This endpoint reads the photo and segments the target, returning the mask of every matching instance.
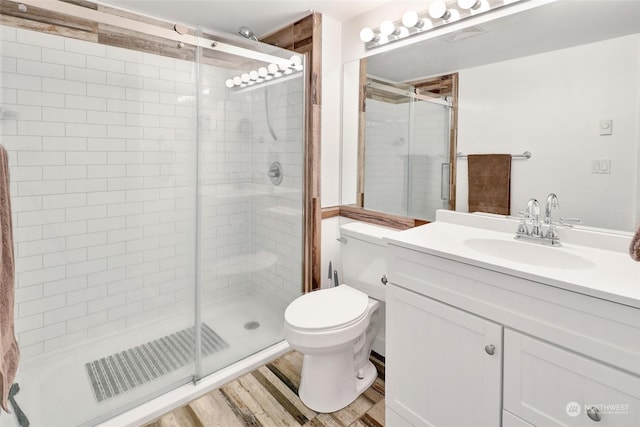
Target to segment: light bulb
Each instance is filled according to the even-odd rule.
[[[302,65],[298,65],[294,67],[296,71],[301,71],[303,70],[303,66]]]
[[[384,44],[388,42],[389,40],[388,36],[382,34],[379,36],[378,43],[380,44]]]
[[[432,18],[437,19],[439,18],[444,20],[448,20],[450,16],[450,12],[447,10],[447,6],[443,0],[434,0],[430,5],[428,11],[429,14]]]
[[[233,79],[228,79],[225,81],[225,85],[227,88],[231,88],[235,85]]]
[[[241,76],[241,78],[242,82],[246,83],[250,81],[251,80],[249,74],[247,73],[243,73]]]
[[[258,79],[259,75],[257,71],[253,70],[249,72],[250,79],[254,81]]]
[[[420,20],[418,15],[417,12],[413,11],[408,11],[403,15],[402,19],[402,23],[404,26],[409,28],[418,26]]]
[[[284,74],[287,75],[294,73],[292,72],[294,71],[290,68],[286,68],[288,69],[284,70]]]
[[[361,30],[360,34],[360,38],[363,42],[367,43],[373,41],[375,38],[375,34],[373,30],[369,27],[366,27]]]
[[[425,19],[422,19],[422,25],[420,29],[421,30],[429,30],[433,28],[433,24],[431,20],[427,18],[423,18]]]
[[[265,67],[261,67],[258,69],[258,73],[260,77],[264,77],[268,75],[269,74],[267,68]]]
[[[240,76],[237,76],[233,78],[233,83],[238,86],[242,84],[242,80]]]
[[[397,29],[398,34],[398,38],[401,38],[406,37],[409,35],[409,31],[406,27],[402,26]]]
[[[275,64],[272,63],[268,65],[268,72],[273,75],[274,74],[277,72],[278,72],[278,66]]]
[[[300,65],[302,64],[302,60],[300,56],[296,55],[295,55],[291,57],[290,60],[291,65],[295,67],[295,66]]]
[[[458,0],[458,6],[463,9],[473,9],[475,10],[481,7],[481,0]]]
[[[380,33],[383,35],[388,36],[394,33],[395,29],[395,26],[393,22],[389,20],[386,20],[381,23],[380,28]]]

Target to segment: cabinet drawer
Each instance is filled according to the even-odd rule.
[[[505,328],[504,337],[504,409],[536,426],[597,426],[636,427],[640,425],[640,377],[616,369],[561,348]]]

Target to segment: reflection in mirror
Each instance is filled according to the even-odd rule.
[[[531,160],[513,160],[511,171],[511,210],[514,214],[523,210],[529,197],[544,201],[548,193],[557,193],[561,208],[553,213],[555,221],[561,217],[580,217],[587,226],[632,231],[640,221],[638,174],[640,126],[640,3],[636,1],[613,0],[584,2],[560,0],[443,36],[367,57],[368,74],[396,82],[412,82],[423,78],[457,71],[459,76],[457,150],[467,154],[532,152]],[[455,179],[456,209],[466,211],[468,195],[467,159],[458,159]],[[352,138],[345,133],[344,147],[347,151]],[[611,127],[603,128],[601,124],[611,123]]]
[[[455,76],[445,76],[416,84],[396,84],[367,76],[365,84],[364,110],[360,117],[365,121],[364,132],[360,139],[363,166],[359,168],[362,175],[359,202],[359,206],[369,210],[405,216],[430,221],[434,220],[436,210],[449,207],[450,191],[449,185],[451,173],[450,162],[451,155],[452,97]]]

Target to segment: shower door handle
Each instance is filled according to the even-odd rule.
[[[449,200],[450,196],[449,192],[449,188],[450,163],[441,163],[441,200]]]

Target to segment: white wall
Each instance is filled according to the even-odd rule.
[[[342,24],[328,16],[322,15],[322,69],[321,150],[321,207],[336,206],[340,204],[340,171],[341,111],[342,83],[343,72],[341,52],[339,48],[342,38]]]
[[[616,229],[631,230],[637,225],[635,216],[638,175],[638,77],[640,73],[639,36],[634,35],[460,71],[459,98],[458,150],[466,153],[521,153],[527,150],[533,153],[531,160],[514,160],[512,164],[512,189],[511,210],[513,214],[523,210],[529,197],[544,201],[548,193],[555,192],[559,197],[560,209],[556,216],[581,217],[587,225]],[[468,182],[466,160],[459,160],[457,176],[457,210],[466,210]],[[611,158],[611,174],[591,174],[591,161],[596,158]],[[613,119],[613,136],[599,136],[599,122],[603,119]]]

